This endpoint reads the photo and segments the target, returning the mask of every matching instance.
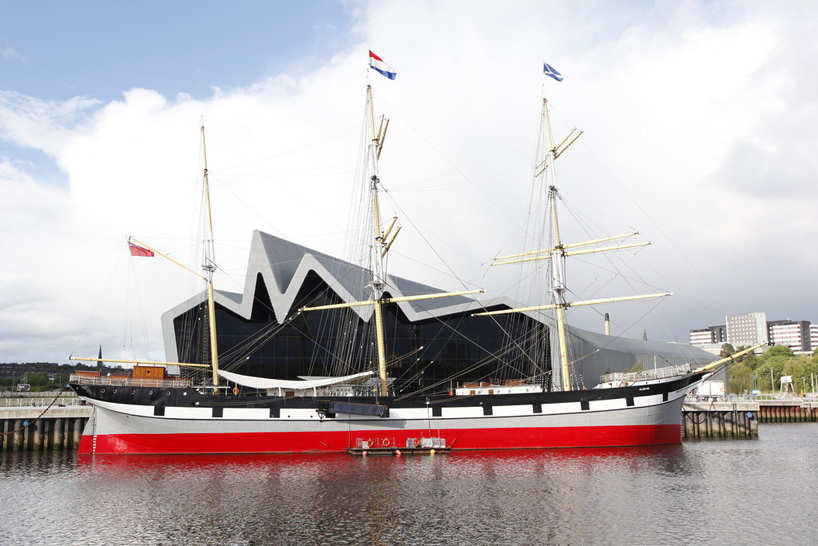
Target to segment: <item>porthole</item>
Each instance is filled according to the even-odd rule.
[[[101,393],[105,393],[105,389],[103,387],[100,391]]]
[[[117,389],[114,389],[113,392],[113,394],[117,394]]]
[[[148,394],[151,395],[153,395],[153,391],[151,389]]]
[[[182,394],[183,396],[187,396],[188,393],[185,391],[183,391]]]

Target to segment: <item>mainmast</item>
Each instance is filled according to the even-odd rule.
[[[369,263],[371,299],[367,301],[354,302],[302,308],[301,311],[325,310],[373,305],[377,340],[378,362],[380,385],[379,391],[381,396],[388,396],[388,388],[386,353],[383,323],[383,306],[392,303],[474,294],[484,292],[480,290],[397,297],[384,297],[386,278],[384,259],[400,230],[400,225],[392,232],[398,218],[394,218],[386,230],[382,232],[378,195],[379,191],[378,162],[388,127],[389,120],[382,118],[377,132],[375,128],[371,85],[367,85],[367,110],[369,114],[369,122],[370,138],[367,146],[368,184],[372,207],[371,222],[372,238]]]
[[[369,188],[372,201],[372,219],[373,241],[370,247],[370,260],[371,274],[370,285],[375,314],[380,386],[380,394],[385,397],[387,393],[387,377],[383,323],[382,303],[385,284],[384,273],[384,258],[388,249],[384,235],[381,231],[381,224],[378,197],[378,160],[388,126],[388,119],[384,127],[383,118],[379,131],[375,133],[375,121],[374,117],[371,85],[367,85],[367,101],[370,120],[371,138],[368,146],[369,178]],[[400,226],[393,236],[392,241],[397,236]]]
[[[205,139],[205,130],[202,119],[201,128],[201,133],[203,152],[203,170],[204,194],[207,216],[207,233],[205,242],[204,257],[202,267],[207,285],[208,309],[208,325],[213,384],[217,388],[219,384],[218,371],[219,367],[215,309],[215,301],[213,283],[213,279],[215,271],[215,255],[211,206],[209,190],[209,183]]]

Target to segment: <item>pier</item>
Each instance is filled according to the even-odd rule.
[[[786,397],[763,395],[759,401],[759,412],[758,419],[760,423],[779,423],[802,422],[818,422],[818,399],[811,397],[802,397],[794,396]]]
[[[714,401],[700,402],[688,401],[683,405],[682,420],[685,439],[726,437],[739,438],[750,438],[758,436],[758,425],[759,403],[752,401]]]
[[[684,438],[748,437],[758,437],[758,424],[766,423],[818,422],[818,399],[810,397],[763,395],[749,399],[736,397],[730,397],[726,400],[695,401],[689,400],[684,403],[683,411]]]

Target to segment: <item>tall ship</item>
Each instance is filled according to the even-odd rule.
[[[94,408],[78,447],[81,454],[290,453],[429,447],[454,450],[636,446],[680,443],[682,439],[682,405],[685,397],[726,360],[708,363],[678,363],[616,372],[622,364],[601,362],[591,369],[609,371],[588,386],[588,373],[577,372],[584,357],[577,354],[576,331],[565,324],[568,308],[668,296],[664,293],[580,301],[567,298],[566,259],[572,256],[628,249],[645,243],[612,243],[636,233],[570,244],[561,239],[558,218],[559,197],[554,162],[575,139],[552,143],[548,101],[543,98],[541,119],[543,152],[535,167],[535,183],[542,189],[546,213],[538,220],[547,238],[543,247],[496,259],[493,265],[536,267],[546,302],[522,307],[497,300],[481,301],[474,298],[481,290],[421,293],[423,286],[386,274],[387,258],[400,229],[394,219],[385,222],[381,219],[379,161],[388,124],[374,116],[371,86],[367,86],[365,164],[365,264],[359,267],[256,233],[255,240],[268,255],[282,250],[300,255],[300,265],[270,273],[271,282],[291,285],[296,277],[305,284],[288,297],[265,298],[268,309],[282,308],[284,316],[263,329],[270,337],[287,328],[299,330],[302,342],[317,345],[312,358],[336,363],[317,367],[318,373],[272,378],[267,371],[234,364],[248,361],[255,348],[231,346],[226,359],[219,343],[217,308],[237,303],[214,289],[213,243],[206,152],[203,179],[208,210],[203,272],[205,302],[190,309],[202,314],[190,329],[168,318],[166,346],[173,345],[176,361],[164,363],[129,361],[137,365],[131,380],[73,375],[69,386]],[[411,322],[411,314],[426,312],[429,324],[442,308],[468,325],[493,325],[504,339],[502,347],[487,347],[478,364],[465,364],[445,378],[439,369],[432,380],[424,379],[424,370],[435,370],[434,360],[418,365],[424,347],[417,344],[406,353],[396,357],[396,317]],[[131,240],[132,255],[163,254],[140,241]],[[316,292],[302,288],[315,283],[316,275],[335,279],[327,289]],[[309,326],[318,322],[337,325],[335,333],[320,333]],[[184,347],[195,347],[198,360],[188,359]],[[441,321],[440,336],[455,337]],[[400,371],[398,361],[412,361]],[[98,358],[71,358],[100,362]]]

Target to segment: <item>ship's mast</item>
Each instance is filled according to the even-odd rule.
[[[219,382],[218,372],[219,368],[214,295],[213,280],[215,269],[215,255],[209,185],[205,139],[205,129],[202,120],[201,127],[201,133],[203,152],[203,170],[204,192],[207,216],[207,231],[202,268],[204,273],[204,277],[207,283],[209,340],[210,346],[213,385],[218,388]]]
[[[388,396],[387,366],[384,331],[383,324],[383,306],[390,303],[413,301],[474,294],[484,292],[479,290],[396,297],[384,297],[386,282],[384,259],[400,231],[400,225],[393,231],[397,218],[394,219],[386,230],[382,232],[378,196],[379,191],[378,160],[383,146],[388,125],[388,119],[382,119],[377,132],[375,128],[371,85],[367,85],[367,110],[369,114],[369,122],[370,138],[367,147],[368,173],[368,184],[372,205],[371,226],[373,239],[370,245],[370,288],[372,293],[371,300],[302,308],[301,311],[326,310],[373,305],[377,340],[378,362],[380,385],[379,391],[381,396]]]
[[[566,245],[561,240],[556,203],[559,194],[556,181],[555,160],[582,135],[582,131],[572,130],[558,145],[554,145],[550,123],[548,101],[543,98],[542,129],[547,139],[547,150],[544,158],[535,169],[535,179],[548,170],[547,206],[551,216],[551,227],[553,238],[551,247],[497,258],[491,265],[503,265],[542,260],[551,260],[549,267],[549,290],[552,300],[550,304],[481,313],[475,315],[492,315],[555,310],[560,363],[561,386],[564,391],[571,390],[572,386],[570,377],[565,320],[565,309],[572,307],[602,304],[669,296],[669,293],[650,294],[569,302],[565,300],[566,284],[566,257],[646,246],[649,242],[622,244],[613,246],[594,246],[590,248],[580,248],[638,235],[636,232]]]
[[[568,363],[564,316],[564,307],[565,303],[564,294],[566,289],[565,280],[565,255],[560,236],[556,204],[556,199],[558,194],[554,164],[556,152],[553,142],[547,100],[543,98],[543,111],[548,141],[548,150],[546,156],[546,167],[549,174],[548,203],[551,210],[554,242],[554,246],[551,251],[550,274],[550,290],[556,310],[562,384],[565,391],[571,390],[571,386]]]
[[[386,253],[386,242],[381,230],[380,212],[378,198],[378,159],[382,145],[381,137],[385,135],[385,128],[381,127],[384,135],[375,132],[375,121],[374,117],[371,86],[367,85],[367,99],[370,121],[371,137],[368,147],[369,175],[369,188],[372,201],[372,219],[373,241],[370,247],[370,260],[371,274],[370,285],[374,305],[376,329],[380,385],[380,394],[385,397],[387,393],[387,377],[383,323],[382,302],[385,283],[383,259]]]

